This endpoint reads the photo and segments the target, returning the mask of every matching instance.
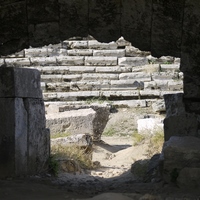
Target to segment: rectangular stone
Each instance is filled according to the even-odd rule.
[[[174,94],[183,93],[183,90],[179,91],[171,91],[167,90],[169,91],[160,91],[160,95],[163,99],[163,96],[167,94],[167,95],[170,94]]]
[[[99,42],[96,40],[92,40],[88,41],[88,48],[91,49],[106,50],[115,50],[117,49],[117,45],[116,42],[104,43]]]
[[[103,91],[101,94],[101,95],[109,98],[109,97],[114,98],[116,97],[124,99],[122,98],[131,98],[136,99],[134,98],[139,98],[139,94],[137,90],[135,91],[128,90],[126,91]]]
[[[56,57],[58,65],[65,65],[70,66],[68,65],[73,65],[78,66],[76,65],[80,66],[78,65],[84,65],[84,57],[82,56],[60,56]]]
[[[98,73],[87,73],[82,74],[82,80],[106,80],[104,79],[109,80],[118,80],[118,76],[119,78],[118,74],[114,74]]]
[[[153,89],[151,90],[157,89],[157,85],[155,81],[152,81],[148,82],[144,82],[144,89]]]
[[[169,80],[178,79],[178,73],[174,73],[160,72],[156,72],[152,73],[152,80],[156,81],[159,80]]]
[[[117,50],[94,50],[93,52],[93,56],[110,56],[121,57],[125,57],[125,50],[123,49],[119,49],[121,50],[115,49]]]
[[[180,64],[163,64],[159,65],[161,66],[161,71],[164,72],[170,71],[179,72],[180,70]]]
[[[117,65],[117,57],[96,57],[98,56],[94,57],[95,56],[91,57],[87,57],[86,55],[85,60],[85,65],[89,65],[102,66],[108,66],[112,65],[113,66]]]
[[[62,48],[53,48],[55,49],[51,48],[48,48],[48,56],[67,56],[68,55],[68,51],[66,49]]]
[[[151,81],[151,77],[150,73],[140,72],[137,72],[133,73],[122,73],[119,75],[119,79],[121,80],[125,80],[132,79],[145,82]]]
[[[47,57],[48,55],[48,53],[47,48],[31,48],[23,50],[25,51],[25,57]]]
[[[63,81],[65,82],[78,81],[82,79],[82,74],[70,74],[72,75],[68,74],[70,75],[63,75]]]
[[[84,66],[70,66],[69,68],[69,72],[72,73],[94,73],[95,71],[95,67],[89,66],[90,67]]]
[[[36,66],[42,65],[41,66],[55,65],[57,64],[56,59],[56,57],[37,57],[33,58],[30,58],[31,62],[31,65]]]
[[[146,100],[125,100],[121,101],[113,101],[112,104],[113,105],[117,107],[123,107],[127,108],[125,107],[135,108],[140,107],[144,108],[147,107],[146,102]]]
[[[151,98],[149,99],[154,98],[159,98],[160,96],[160,90],[140,90],[139,92],[140,98],[144,99],[145,98]]]
[[[39,70],[43,75],[48,74],[68,74],[69,72],[69,67],[67,66],[44,66],[46,67],[42,66],[43,67],[39,66],[41,67],[34,67],[34,68]]]
[[[180,81],[176,80],[174,81],[168,81],[168,86],[169,90],[176,91],[178,90],[179,91],[183,90],[183,82],[181,79]]]
[[[60,75],[55,74],[51,75],[41,75],[41,80],[44,82],[61,82],[63,79],[63,75]]]
[[[7,58],[6,57],[5,62],[7,65],[12,67],[13,66],[23,67],[26,66],[30,66],[31,63],[30,62],[29,58]]]
[[[29,98],[27,97],[34,98],[40,98],[42,97],[42,93],[40,85],[40,73],[37,69],[19,68],[8,67],[4,68],[0,68],[0,97],[16,97]]]
[[[4,66],[4,59],[1,59],[0,57],[0,68],[3,64]]]
[[[1,126],[0,133],[0,178],[4,178],[13,177],[20,175],[26,175],[27,173],[27,123],[28,125],[27,118],[27,113],[25,108],[24,103],[22,98],[0,98],[0,106],[1,110],[0,121],[0,128]]]
[[[74,49],[70,50],[67,50],[68,57],[69,56],[92,56],[93,54],[93,50],[91,49]]]
[[[156,83],[156,89],[164,90],[168,90],[169,89],[168,84],[169,80],[165,80],[164,78],[164,80],[161,79],[153,81]]]
[[[43,169],[45,171],[48,166],[47,160],[49,159],[50,151],[50,134],[48,129],[46,129],[45,109],[43,99],[39,99],[29,98],[24,101],[26,109],[28,121],[27,120],[28,136],[28,153],[27,151],[28,157],[28,173],[30,174],[41,173]]]
[[[110,85],[111,83],[111,89],[114,88],[120,88],[118,89],[123,88],[127,88],[128,91],[128,88],[133,89],[133,90],[136,89],[142,89],[144,88],[143,83],[139,82],[138,81],[129,79],[130,80],[111,80]]]
[[[121,65],[137,66],[146,65],[148,64],[148,59],[145,57],[121,57],[123,58],[118,58],[118,64]]]
[[[118,73],[123,72],[123,71],[122,67],[118,66],[116,67],[112,66],[114,67],[109,67],[105,66],[107,67],[96,67],[96,72],[99,73]]]

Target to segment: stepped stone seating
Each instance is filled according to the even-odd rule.
[[[30,48],[5,57],[0,58],[0,65],[23,67],[38,69],[41,73],[41,87],[43,91],[43,96],[46,106],[51,104],[60,108],[60,105],[69,107],[73,110],[75,105],[85,105],[88,100],[107,100],[115,106],[126,107],[145,107],[150,106],[158,100],[163,100],[163,95],[168,94],[179,93],[183,91],[183,73],[179,71],[180,63],[180,59],[168,56],[157,58],[151,56],[150,52],[141,51],[133,46],[122,37],[115,42],[105,43],[101,43],[91,37],[83,40],[75,38],[67,40],[55,45],[50,45],[39,48]],[[99,138],[100,132],[95,135]],[[87,109],[91,107],[87,105]],[[164,109],[162,106],[162,113]]]
[[[41,73],[42,86],[44,99],[46,101],[73,101],[86,100],[90,98],[104,98],[113,101],[147,99],[163,99],[163,94],[172,93],[180,93],[183,89],[183,85],[182,81],[183,77],[179,69],[180,65],[180,61],[178,58],[168,57],[155,58],[150,55],[150,52],[141,51],[133,46],[121,37],[115,42],[105,43],[101,43],[91,37],[87,40],[77,40],[75,38],[64,41],[59,44],[46,46],[39,48],[30,48],[12,55],[0,59],[0,65],[5,64],[9,66],[18,66],[34,68],[38,69]]]

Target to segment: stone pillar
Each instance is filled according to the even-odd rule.
[[[42,172],[47,166],[47,161],[49,157],[50,149],[50,137],[49,130],[46,128],[45,111],[44,103],[42,97],[42,93],[40,87],[40,74],[38,70],[6,67],[8,68],[0,68],[0,140],[0,178],[33,175]]]

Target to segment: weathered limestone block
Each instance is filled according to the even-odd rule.
[[[23,99],[21,98],[0,98],[0,109],[1,107],[0,124],[1,128],[0,135],[0,178],[14,177],[15,176],[26,175],[28,170],[27,167],[27,157],[28,149],[27,151],[28,127],[27,114]]]
[[[68,55],[68,51],[66,49],[62,48],[48,48],[47,52],[48,56],[52,57],[53,56],[67,56]]]
[[[60,56],[56,57],[56,58],[58,65],[66,65],[68,66],[73,65],[77,66],[82,65],[84,65],[84,57],[82,56]]]
[[[158,100],[153,103],[152,104],[152,108],[154,112],[160,112],[158,113],[165,112],[166,111],[164,99],[160,100]]]
[[[115,42],[105,43],[98,42],[97,40],[92,40],[88,41],[88,48],[91,49],[107,50],[116,50],[117,48],[117,44]]]
[[[194,136],[198,137],[199,116],[194,113],[192,113],[186,112],[185,108],[185,104],[183,99],[183,95],[184,94],[180,93],[178,94],[164,95],[165,102],[166,108],[166,117],[164,121],[165,141],[169,140],[171,136]]]
[[[176,80],[174,81],[168,81],[168,86],[169,90],[174,91],[178,91],[183,90],[183,81],[181,80]]]
[[[118,50],[118,49],[114,50],[93,50],[93,56],[106,56],[121,57],[125,57],[125,50],[121,49]]]
[[[41,99],[28,98],[24,100],[25,107],[27,112],[27,119],[28,141],[28,173],[30,174],[39,173],[42,169],[44,170],[48,168],[48,164],[47,161],[50,155],[50,136],[49,131],[46,127],[45,109],[43,100]]]
[[[170,71],[179,72],[180,70],[180,63],[178,64],[179,63],[175,64],[163,64],[159,65],[161,66],[161,71],[163,72]]]
[[[38,70],[28,69],[8,67],[4,68],[0,68],[0,74],[4,75],[0,77],[0,97],[14,97],[33,98],[42,98],[42,92],[40,86],[40,74]]]
[[[143,89],[144,87],[143,81],[142,83],[140,80],[131,79],[127,79],[129,80],[111,80],[110,85],[110,87],[111,89],[116,88],[121,89],[119,88],[124,88],[129,89],[127,88],[134,89]]]
[[[151,81],[151,77],[150,73],[140,72],[133,72],[131,73],[122,73],[119,75],[119,79],[121,80],[125,80],[132,79],[132,80],[134,79],[140,81],[147,82]]]
[[[92,136],[88,134],[79,134],[70,136],[66,137],[62,137],[53,139],[51,139],[51,146],[56,146],[54,147],[62,146],[66,147],[67,146],[71,146],[75,145],[76,146],[83,147],[88,148],[86,147],[92,146],[93,142]]]
[[[66,82],[59,82],[55,83],[49,83],[45,84],[45,88],[47,91],[51,91],[62,92],[62,91],[66,92],[70,91],[70,83]]]
[[[150,52],[148,51],[142,51],[135,47],[131,46],[126,46],[125,51],[125,56],[128,57],[144,57],[150,55]]]
[[[56,62],[56,57],[37,57],[33,58],[30,58],[31,64],[31,65],[36,66],[40,66],[38,65],[45,66],[54,65],[58,64]]]
[[[157,83],[154,81],[150,81],[148,82],[144,82],[144,89],[152,89],[150,90],[159,89],[157,87]]]
[[[139,93],[140,98],[144,99],[147,98],[147,99],[150,98],[159,98],[160,96],[160,90],[140,90]]]
[[[137,90],[128,90],[126,91],[102,91],[101,94],[103,96],[114,99],[116,98],[117,99],[123,99],[128,98],[137,99],[139,98],[139,94]]]
[[[61,82],[63,79],[63,75],[60,75],[54,74],[52,75],[41,75],[41,80],[45,82],[48,82],[46,81],[51,82]]]
[[[141,107],[147,107],[147,103],[146,100],[125,100],[121,101],[115,101],[111,104],[117,107],[134,107],[132,108]]]
[[[68,47],[70,49],[87,49],[88,47],[88,41],[72,41],[68,40],[70,41],[63,41],[64,45]]]
[[[98,73],[120,73],[121,71],[121,67],[117,66],[118,67],[110,67],[104,66],[106,67],[96,67],[96,70],[94,70]]]
[[[178,73],[174,73],[160,72],[153,72],[152,75],[152,79],[155,80],[169,80],[178,79]]]
[[[148,63],[148,62],[147,58],[143,57],[121,57],[123,58],[118,58],[118,65],[123,65],[136,66],[147,65]]]
[[[184,173],[180,171],[184,169],[185,168],[200,168],[200,149],[199,142],[200,144],[200,139],[195,137],[189,136],[177,137],[179,136],[172,136],[168,141],[164,143],[163,149],[162,152],[161,157],[163,164],[163,177],[166,182],[175,182],[179,179],[178,184],[181,181],[182,177],[181,173]],[[187,180],[190,182],[191,180],[192,179]]]
[[[93,50],[91,49],[74,49],[70,50],[67,50],[68,57],[69,56],[92,56],[93,54]]]
[[[25,51],[25,57],[47,57],[48,56],[48,52],[47,47],[45,48],[46,47],[42,48],[31,48],[23,50]]]
[[[138,119],[137,122],[138,127],[137,125],[137,127],[138,133],[143,134],[153,134],[157,131],[159,131],[163,129],[163,120],[158,118],[147,118],[143,119]]]
[[[111,74],[105,73],[86,73],[82,74],[82,80],[118,80],[119,76],[118,74],[114,74],[110,73]]]
[[[140,66],[136,66],[132,67],[132,72],[144,72],[148,73],[159,72],[160,70],[160,65],[158,64],[147,64],[149,65]]]
[[[26,66],[30,66],[31,63],[30,62],[29,58],[7,58],[6,57],[5,62],[7,66],[12,66],[10,67],[14,66],[12,67],[16,66],[21,67]]]
[[[117,57],[106,57],[94,56],[96,57],[92,56],[94,57],[85,57],[85,65],[91,65],[104,66],[117,65]]]
[[[88,66],[90,67],[86,66],[70,66],[69,68],[69,72],[72,73],[94,73],[95,72],[95,68],[97,67],[93,66]]]
[[[40,70],[39,71],[44,75],[57,74],[68,74],[69,72],[69,67],[67,66],[48,66],[42,67],[44,66],[40,67],[42,66],[38,67],[37,66],[33,68]]]
[[[92,136],[93,130],[93,123],[96,113],[93,109],[89,108],[91,109],[85,109],[75,110],[63,112],[56,114],[48,114],[46,117],[47,121],[46,122],[46,126],[50,129],[51,133],[51,136],[60,133],[66,134],[67,133],[71,135],[84,134],[91,134]]]
[[[168,82],[171,80],[167,80],[163,79],[163,81],[160,77],[160,79],[156,79],[154,82],[156,83],[156,88],[162,90],[162,91],[165,90],[169,90],[169,87]]]

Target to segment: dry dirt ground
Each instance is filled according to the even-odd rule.
[[[86,170],[81,173],[59,173],[58,177],[51,177],[48,175],[39,175],[23,179],[0,180],[0,200],[62,200],[66,199],[73,200],[85,199],[102,200],[127,200],[136,199],[145,200],[161,199],[172,200],[193,199],[195,200],[200,199],[200,192],[195,190],[183,190],[174,185],[164,184],[162,181],[157,183],[143,183],[136,178],[130,171],[131,166],[135,161],[147,158],[147,151],[149,147],[144,144],[137,146],[133,146],[132,134],[136,128],[136,124],[137,118],[141,118],[141,116],[148,115],[152,112],[148,109],[144,110],[120,109],[116,112],[110,115],[110,119],[107,125],[101,142],[95,143],[94,147],[93,160],[100,162],[100,167],[95,170]]]

